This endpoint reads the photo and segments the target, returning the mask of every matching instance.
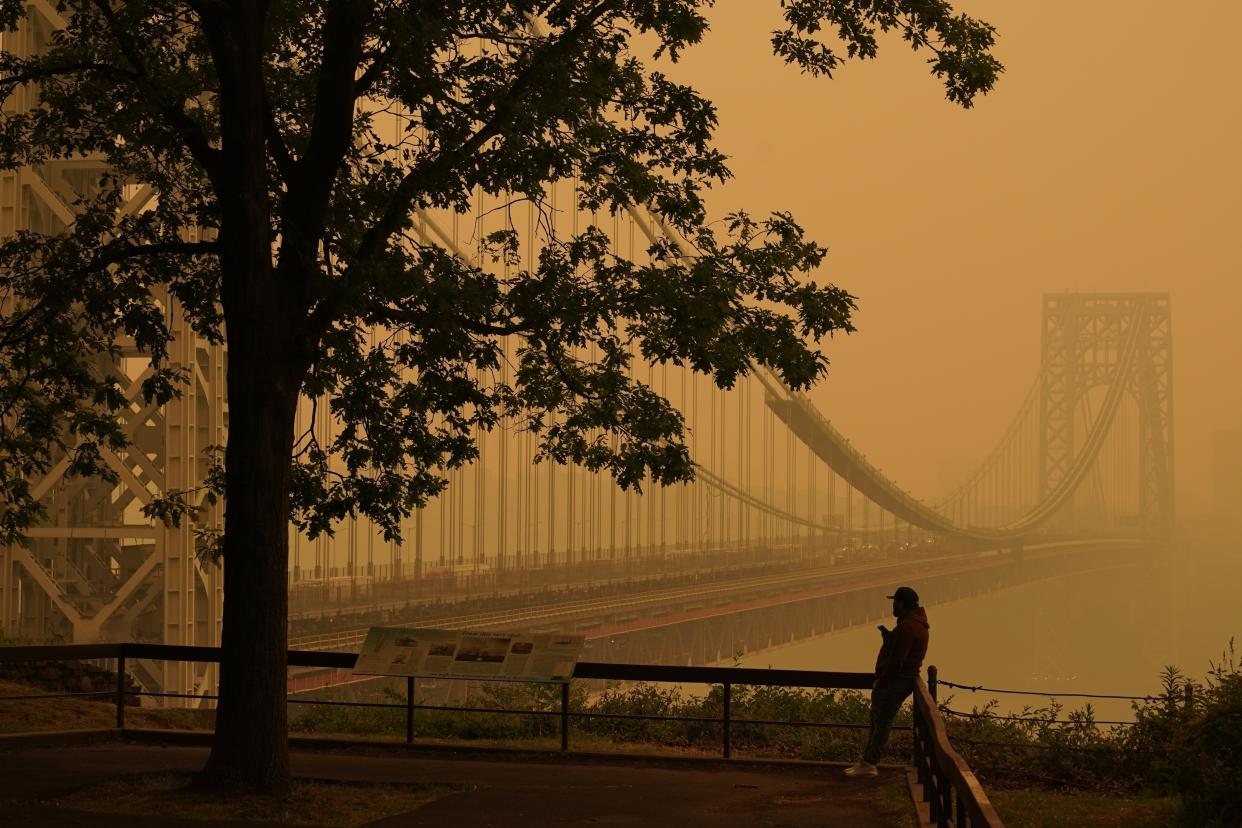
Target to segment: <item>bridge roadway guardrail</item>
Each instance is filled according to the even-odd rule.
[[[688,717],[571,711],[569,681],[562,682],[559,710],[527,710],[416,705],[414,677],[407,677],[404,703],[361,702],[289,699],[290,703],[402,709],[406,712],[406,743],[414,742],[414,710],[431,709],[476,714],[498,714],[558,717],[560,721],[560,749],[569,752],[570,718],[593,718],[709,722],[721,725],[723,758],[732,758],[732,727],[741,724],[800,727],[867,728],[853,723],[768,720],[738,718],[730,713],[733,686],[754,686],[868,690],[873,686],[873,673],[578,662],[572,679],[719,685],[723,691],[720,717]],[[973,826],[1002,828],[1001,821],[969,766],[952,747],[934,697],[935,667],[928,668],[932,689],[919,678],[914,695],[913,764],[934,824],[943,828]],[[115,659],[117,683],[113,691],[0,696],[0,703],[52,698],[113,696],[116,712],[115,730],[125,734],[126,698],[133,696],[213,700],[218,696],[128,690],[125,681],[127,660],[138,659],[220,664],[220,647],[126,643],[0,647],[0,665],[27,662]],[[352,669],[358,655],[344,652],[288,650],[287,666]]]
[[[497,629],[517,623],[533,624],[593,613],[647,608],[684,599],[706,599],[756,590],[784,588],[831,577],[880,574],[898,569],[908,573],[910,565],[939,565],[994,557],[995,553],[969,552],[930,558],[910,559],[846,566],[829,566],[712,584],[677,587],[647,592],[632,596],[614,596],[439,618],[420,619],[418,623],[453,629]],[[360,627],[324,635],[310,635],[290,638],[290,645],[300,649],[337,650],[361,646],[370,627]]]

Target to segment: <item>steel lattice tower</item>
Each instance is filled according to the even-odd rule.
[[[130,404],[120,414],[133,445],[125,452],[102,451],[119,482],[114,485],[96,478],[65,478],[66,458],[57,463],[31,487],[47,509],[47,521],[28,532],[29,546],[0,548],[0,629],[13,638],[46,641],[149,641],[188,645],[213,645],[219,642],[223,578],[219,567],[196,560],[194,528],[221,525],[222,506],[200,509],[196,524],[176,528],[147,520],[139,509],[162,491],[195,489],[206,475],[206,447],[225,444],[228,412],[224,393],[225,349],[194,334],[174,299],[162,297],[171,334],[169,360],[188,376],[181,397],[161,407],[144,405],[140,388],[150,361],[130,342],[121,342],[120,360],[99,367],[118,374]],[[27,230],[57,233],[74,222],[71,205],[77,197],[91,193],[106,167],[99,158],[81,157],[0,174],[0,236]],[[204,692],[215,685],[214,665],[137,663],[132,667],[142,683],[172,692]],[[46,3],[34,3],[17,32],[4,35],[7,48],[22,55],[38,54],[65,20]],[[6,102],[5,112],[24,111],[38,104],[38,90],[26,85]],[[148,187],[132,186],[124,210],[132,214],[148,207],[154,195]]]
[[[1138,410],[1139,435],[1138,456],[1139,480],[1138,513],[1148,532],[1165,537],[1172,531],[1174,511],[1171,309],[1168,293],[1067,293],[1045,295],[1043,310],[1041,375],[1039,382],[1040,428],[1039,482],[1042,493],[1052,491],[1069,473],[1077,456],[1083,421],[1090,428],[1090,392],[1120,382]],[[1061,518],[1073,523],[1072,507],[1067,504]]]

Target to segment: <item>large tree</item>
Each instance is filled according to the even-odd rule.
[[[758,364],[800,389],[816,381],[828,365],[813,343],[850,325],[850,294],[808,278],[825,254],[786,213],[755,220],[740,212],[710,222],[703,193],[730,173],[713,141],[714,107],[654,66],[701,42],[712,0],[71,0],[59,4],[69,22],[37,56],[0,53],[0,98],[33,83],[40,105],[5,116],[0,127],[0,166],[12,168],[86,156],[103,157],[110,171],[78,194],[75,222],[56,233],[23,232],[0,243],[0,297],[9,307],[0,329],[0,542],[16,540],[40,514],[25,481],[68,452],[74,474],[108,474],[99,447],[125,444],[115,413],[126,404],[114,374],[101,369],[121,339],[139,344],[153,364],[143,392],[153,402],[169,401],[185,378],[167,360],[169,334],[161,296],[172,295],[201,335],[227,342],[230,416],[221,487],[227,513],[217,551],[225,561],[223,656],[216,737],[205,774],[218,783],[277,791],[287,785],[285,670],[288,521],[314,534],[350,514],[365,514],[395,538],[404,517],[443,489],[446,471],[475,457],[473,434],[513,415],[536,434],[542,456],[610,473],[624,486],[690,479],[681,415],[628,370],[633,353],[710,374],[724,387]],[[997,78],[992,27],[955,12],[945,0],[780,0],[783,27],[770,35],[775,55],[805,72],[828,75],[846,58],[872,58],[885,31],[924,52],[951,100],[966,107]],[[596,227],[544,239],[539,254],[522,259],[513,235],[499,231],[484,242],[507,271],[468,262],[413,232],[416,209],[468,210],[475,192],[527,201],[544,211],[550,182],[577,176],[579,209],[605,212],[649,205],[679,242],[659,241],[631,262]],[[295,412],[300,394],[328,398],[340,433],[330,445],[296,445]],[[153,187],[152,207],[135,215],[118,213],[127,185]],[[496,379],[501,336],[521,341],[512,381]],[[10,31],[25,12],[26,0],[2,0],[0,22]],[[174,495],[154,508],[171,520],[190,507]],[[401,336],[368,337],[375,327]]]

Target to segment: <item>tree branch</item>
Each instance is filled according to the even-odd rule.
[[[392,66],[394,59],[404,52],[408,53],[413,47],[408,38],[395,42],[390,42],[386,47],[379,50],[371,59],[370,63],[355,82],[355,94],[357,98],[365,97],[388,69]],[[423,42],[419,47],[428,45],[433,35],[443,28],[444,21],[443,16],[428,20],[426,15],[421,14],[416,16],[412,22]],[[464,33],[456,32],[456,36],[463,39],[468,36]]]
[[[455,317],[453,322],[469,333],[484,336],[501,336],[513,334],[526,334],[534,331],[534,327],[529,323],[496,324],[469,319],[465,317]],[[372,304],[367,307],[366,313],[383,322],[401,325],[420,325],[426,322],[429,315],[424,313],[417,313],[379,304]],[[442,322],[444,317],[436,317]]]
[[[116,242],[101,246],[92,259],[74,272],[74,277],[82,277],[115,264],[140,256],[170,254],[177,255],[203,255],[218,253],[220,244],[214,240],[193,242],[175,241],[135,244]],[[30,330],[37,328],[40,320],[59,311],[59,306],[49,308],[46,294],[18,316],[9,316],[0,327],[4,334],[0,339],[0,350],[26,340],[31,336]],[[31,325],[26,325],[37,313],[40,317]],[[28,328],[27,332],[22,332],[22,328]]]
[[[81,272],[86,272],[130,259],[138,256],[164,254],[189,255],[206,255],[220,252],[220,243],[215,240],[203,240],[194,242],[182,241],[155,242],[143,244],[116,243],[102,247],[94,260]]]
[[[331,284],[329,295],[324,296],[311,314],[308,329],[315,332],[325,331],[331,323],[340,302],[350,287],[350,272],[360,262],[366,262],[379,253],[410,211],[417,196],[462,164],[490,140],[501,133],[514,117],[521,113],[520,104],[531,91],[536,89],[536,81],[549,64],[574,47],[578,39],[608,14],[617,10],[620,0],[602,0],[595,7],[578,19],[574,25],[540,51],[495,102],[492,117],[471,136],[454,149],[440,153],[414,166],[397,186],[385,212],[363,236],[349,270]]]
[[[288,145],[283,136],[275,119],[274,113],[265,84],[263,92],[263,98],[265,113],[265,131],[269,147],[278,169],[283,180],[288,184],[296,174],[296,163],[291,154]]]
[[[561,378],[567,388],[576,395],[597,404],[603,399],[602,395],[592,393],[574,377],[570,374],[568,370],[555,353],[553,348],[546,342],[538,340],[543,347],[542,352],[547,358]]]
[[[322,29],[325,45],[317,83],[316,105],[306,149],[288,189],[290,205],[303,220],[299,223],[308,228],[319,225],[317,220],[326,210],[341,159],[351,146],[354,111],[357,96],[355,79],[362,54],[362,47],[366,26],[374,12],[374,4],[368,0],[335,0],[329,4]]]
[[[49,65],[10,75],[0,78],[0,105],[19,87],[26,83],[35,82],[64,75],[85,72],[116,75],[131,81],[138,79],[136,74],[111,65],[93,62],[75,62],[62,64]]]
[[[603,0],[576,22],[574,26],[538,53],[527,67],[495,102],[492,117],[477,131],[455,149],[436,155],[411,169],[397,187],[386,211],[364,237],[357,252],[357,259],[365,260],[375,255],[400,224],[401,220],[409,211],[417,195],[446,173],[456,168],[491,139],[498,136],[520,110],[520,103],[533,88],[538,77],[553,60],[571,49],[579,37],[592,27],[603,17],[617,8],[619,0]]]
[[[201,125],[189,116],[184,109],[184,98],[174,103],[163,102],[160,88],[144,82],[153,80],[129,35],[120,24],[110,3],[106,0],[94,0],[94,4],[107,23],[110,31],[122,53],[135,69],[134,82],[179,134],[183,143],[193,156],[202,166],[213,183],[219,183],[222,173],[219,161],[219,151],[212,147]]]

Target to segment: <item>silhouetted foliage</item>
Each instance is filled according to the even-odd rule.
[[[1187,818],[1196,825],[1242,826],[1242,667],[1231,641],[1227,652],[1212,666],[1204,682],[1194,684],[1194,702],[1189,711],[1188,719],[1177,735],[1173,765],[1166,770],[1172,778],[1173,788],[1182,798]]]
[[[129,438],[114,415],[129,404],[109,366],[123,340],[135,343],[152,363],[141,384],[144,402],[167,403],[189,378],[169,357],[169,301],[175,301],[199,334],[228,344],[229,437],[221,470],[207,485],[228,504],[218,550],[225,558],[224,664],[212,773],[258,788],[287,785],[283,668],[287,521],[314,536],[348,515],[366,515],[396,539],[402,518],[444,488],[446,472],[476,456],[475,434],[509,415],[536,434],[541,456],[609,473],[623,486],[688,480],[693,474],[680,413],[628,372],[633,350],[651,360],[687,365],[727,387],[757,363],[802,389],[826,373],[827,360],[806,342],[851,328],[849,293],[808,279],[825,254],[787,213],[709,221],[702,193],[730,173],[712,139],[717,115],[711,103],[649,64],[651,57],[676,57],[707,34],[707,0],[475,0],[431,3],[402,0],[76,2],[60,3],[68,22],[35,57],[0,52],[0,99],[35,83],[42,105],[6,113],[0,128],[0,166],[10,169],[94,156],[110,171],[79,186],[72,225],[21,233],[0,243],[0,477],[0,543],[16,539],[41,513],[27,482],[67,454],[70,473],[116,478],[106,453],[124,450]],[[994,31],[937,0],[798,0],[782,3],[785,27],[772,35],[775,53],[806,72],[829,73],[846,57],[874,57],[880,32],[893,31],[925,54],[951,100],[964,105],[990,89],[1001,67],[989,54]],[[647,203],[690,250],[687,257],[672,240],[651,244],[647,264],[625,259],[596,226],[550,239],[536,259],[523,259],[509,231],[482,239],[487,257],[508,262],[508,276],[466,262],[412,231],[416,208],[468,210],[474,192],[526,201],[544,211],[547,183],[577,175],[579,210],[610,212]],[[326,398],[338,427],[329,446],[293,432],[297,400],[302,394]],[[172,492],[147,511],[170,522],[189,517],[198,494]],[[501,336],[521,338],[512,381],[498,380]],[[0,21],[10,31],[27,9],[25,0],[3,0]],[[139,185],[156,196],[141,212],[123,209]]]

